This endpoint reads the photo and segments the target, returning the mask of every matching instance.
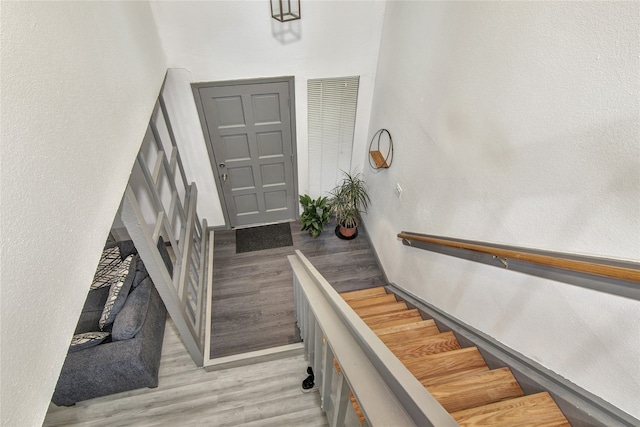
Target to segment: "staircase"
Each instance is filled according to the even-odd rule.
[[[490,370],[476,347],[462,348],[452,332],[441,332],[432,319],[424,320],[417,309],[411,309],[402,301],[397,301],[395,295],[387,293],[384,286],[339,294],[429,392],[461,426],[543,426],[547,427],[571,426],[547,391],[526,396],[508,367]],[[355,399],[350,397],[361,423],[366,422]]]

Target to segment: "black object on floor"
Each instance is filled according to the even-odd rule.
[[[260,250],[291,246],[293,245],[293,241],[291,232],[290,223],[279,223],[277,224],[241,229],[236,230],[236,253],[242,253]]]
[[[307,393],[316,389],[317,389],[314,376],[313,371],[311,367],[308,367],[306,372],[310,375],[302,382],[301,386],[301,390],[305,393]]]

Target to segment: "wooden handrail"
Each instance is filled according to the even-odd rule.
[[[439,237],[432,237],[406,232],[401,232],[396,237],[409,241],[414,241],[433,244],[455,248],[464,249],[487,254],[502,258],[534,263],[547,266],[618,279],[636,282],[640,282],[640,269],[636,269],[616,266],[600,263],[575,260],[556,256],[537,254],[520,250],[499,248],[477,244],[467,243]]]

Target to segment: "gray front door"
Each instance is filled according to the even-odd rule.
[[[292,79],[283,79],[283,81],[256,82],[204,83],[194,84],[194,92],[200,113],[212,163],[226,218],[231,227],[270,223],[296,219],[297,196],[295,189],[294,125],[291,96]]]

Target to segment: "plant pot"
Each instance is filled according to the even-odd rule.
[[[345,238],[349,238],[355,235],[355,234],[357,230],[357,225],[356,227],[348,228],[341,225],[340,226],[340,232]]]
[[[358,235],[357,222],[353,227],[346,227],[342,224],[337,225],[335,230],[336,236],[341,239],[346,240],[350,240],[355,239]]]

